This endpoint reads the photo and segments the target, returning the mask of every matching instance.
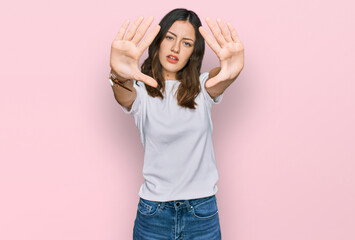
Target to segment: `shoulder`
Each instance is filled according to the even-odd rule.
[[[207,80],[212,76],[211,71],[209,72],[205,72],[201,73],[199,79],[200,77],[201,89],[203,94],[205,98],[209,104],[216,104],[220,103],[223,97],[223,94],[220,95],[215,97],[212,97],[208,91],[208,90],[205,85]]]
[[[209,72],[204,72],[200,74],[199,79],[202,84],[205,84],[206,81],[209,77]]]

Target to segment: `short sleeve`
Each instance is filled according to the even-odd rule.
[[[136,98],[133,103],[131,107],[132,108],[128,110],[128,108],[123,106],[119,104],[122,109],[124,113],[134,115],[140,112],[141,112],[143,97],[144,99],[144,95],[143,91],[145,91],[145,88],[144,83],[143,83],[139,81],[133,80],[134,81],[133,85],[136,90]],[[137,82],[138,84],[138,85],[136,84]]]
[[[222,101],[223,95],[225,93],[223,93],[216,97],[212,98],[211,97],[207,91],[205,87],[205,84],[209,76],[209,72],[205,72],[200,75],[200,81],[202,86],[201,86],[203,94],[206,100],[210,103],[214,104],[218,104]]]

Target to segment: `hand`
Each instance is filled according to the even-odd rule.
[[[228,29],[222,21],[217,17],[217,22],[221,32],[208,16],[205,20],[213,34],[215,39],[201,26],[199,30],[201,34],[211,48],[216,54],[219,59],[221,68],[218,74],[206,82],[206,88],[211,87],[222,81],[234,79],[239,75],[244,66],[244,47],[239,38],[236,31],[233,26],[229,23],[227,23]]]
[[[139,69],[139,60],[141,56],[146,49],[151,43],[160,30],[160,25],[155,26],[152,30],[141,43],[139,46],[137,46],[140,41],[153,21],[153,16],[149,16],[146,21],[142,24],[141,28],[137,32],[137,29],[143,20],[143,18],[141,15],[134,23],[130,28],[127,33],[125,37],[124,36],[127,28],[129,24],[128,18],[124,23],[120,29],[111,46],[110,65],[113,70],[121,77],[127,79],[134,79],[145,83],[153,87],[157,87],[158,85],[157,81],[147,75],[142,73]]]

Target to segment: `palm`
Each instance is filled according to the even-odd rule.
[[[207,43],[216,54],[220,62],[221,68],[219,72],[216,76],[212,78],[206,83],[206,87],[211,87],[222,81],[235,78],[239,73],[244,66],[244,47],[242,43],[241,43],[235,30],[231,24],[228,24],[229,31],[222,21],[218,19],[218,24],[222,31],[220,31],[214,23],[208,18],[206,18],[206,21],[213,34],[215,39],[202,27],[199,28],[201,35],[203,36]],[[230,35],[229,30],[231,33]]]
[[[230,42],[222,47],[220,51],[216,54],[220,61],[221,69],[218,75],[217,76],[221,79],[231,79],[239,73],[239,69],[242,68],[243,58],[239,53],[243,50],[241,45],[235,44]]]
[[[148,85],[155,87],[159,84],[152,78],[142,73],[139,69],[139,60],[143,53],[153,40],[158,33],[160,29],[159,25],[155,26],[153,29],[141,43],[138,47],[138,42],[142,39],[153,20],[151,15],[143,24],[141,28],[137,31],[138,26],[139,26],[143,19],[142,17],[138,18],[135,22],[131,27],[124,38],[123,37],[125,33],[128,26],[129,21],[128,20],[124,23],[116,37],[113,42],[111,46],[111,56],[110,63],[111,67],[117,74],[123,78],[128,79],[133,79],[137,80],[142,81]]]
[[[135,44],[129,41],[125,40],[117,40],[113,42],[112,47],[111,64],[114,70],[122,77],[128,79],[134,79],[134,74],[138,72],[139,70],[138,65],[140,57],[142,54],[141,53]]]

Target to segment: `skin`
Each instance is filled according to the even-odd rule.
[[[211,70],[209,78],[206,82],[205,86],[207,91],[211,97],[216,97],[223,93],[227,87],[231,85],[239,75],[244,67],[244,47],[239,38],[237,33],[235,29],[231,23],[227,23],[227,27],[221,19],[217,18],[217,26],[208,16],[205,20],[211,31],[213,35],[212,37],[205,28],[199,26],[199,31],[209,46],[214,51],[220,62],[220,67],[215,68]]]
[[[214,51],[220,62],[220,66],[212,69],[209,73],[209,79],[205,82],[205,87],[207,91],[212,98],[216,97],[223,93],[236,79],[244,67],[244,47],[240,40],[236,31],[231,23],[224,24],[222,20],[217,17],[217,26],[208,16],[205,20],[212,33],[211,36],[203,26],[199,27],[199,31],[209,46]],[[129,20],[125,20],[111,46],[110,67],[119,75],[121,79],[135,79],[153,87],[157,87],[157,82],[152,78],[140,72],[138,64],[141,56],[151,43],[160,30],[160,26],[156,25],[146,37],[142,40],[149,27],[153,21],[153,16],[149,16],[141,26],[144,17],[140,16],[134,23],[125,34],[129,24]],[[176,21],[176,26],[184,26],[181,28],[171,29],[176,35],[174,39],[168,38],[174,42],[168,42],[165,37],[164,44],[161,51],[163,51],[161,55],[166,59],[166,55],[173,54],[179,56],[179,63],[173,66],[162,59],[161,62],[163,66],[166,79],[175,79],[175,75],[182,65],[187,60],[188,52],[182,44],[185,44],[182,38],[188,36],[192,37],[189,24],[180,21]],[[136,97],[136,92],[133,86],[133,81],[128,81],[126,86],[133,91],[131,92],[121,87],[113,86],[113,90],[117,101],[123,106],[130,108]]]
[[[220,67],[216,67],[209,71],[209,77],[205,83],[205,87],[207,91],[212,98],[219,96],[225,91],[227,87],[231,85],[239,75],[244,67],[244,47],[239,38],[235,29],[231,23],[224,24],[224,22],[219,18],[217,18],[217,26],[208,16],[205,20],[213,35],[212,37],[205,28],[199,26],[199,31],[209,46],[214,51],[220,62]],[[193,44],[195,34],[193,26],[187,21],[180,21],[178,20],[171,26],[165,39],[162,41],[159,52],[159,58],[163,67],[164,79],[176,79],[176,74],[187,62],[193,51],[193,47],[186,46],[188,42]],[[166,55],[173,54],[179,58],[179,62],[175,64],[169,63],[166,59]],[[187,40],[183,38],[189,38],[193,40]],[[176,36],[172,35],[170,32],[174,33]]]
[[[165,80],[176,80],[176,73],[184,67],[188,61],[192,53],[194,48],[195,36],[195,30],[190,22],[186,21],[176,20],[169,29],[165,37],[161,43],[159,50],[159,59],[163,69],[163,75]],[[170,63],[166,57],[171,54],[178,57],[179,61],[176,63]]]
[[[139,68],[139,60],[142,55],[152,42],[160,30],[160,26],[156,25],[148,35],[142,40],[149,27],[153,21],[155,17],[150,16],[146,19],[142,25],[143,17],[141,16],[132,24],[128,31],[127,30],[129,23],[128,19],[124,22],[114,40],[111,46],[110,65],[113,70],[123,79],[134,79],[140,81],[142,81],[146,84],[155,87],[159,84],[154,79],[147,75],[142,73]]]

